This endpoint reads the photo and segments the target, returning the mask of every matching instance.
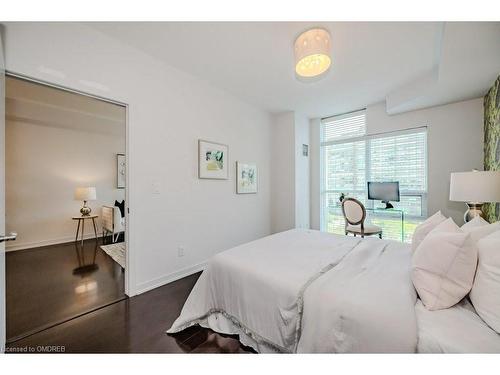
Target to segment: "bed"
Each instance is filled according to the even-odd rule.
[[[178,318],[167,332],[172,334],[197,324],[221,333],[238,335],[241,343],[261,353],[412,353],[419,350],[436,351],[436,337],[428,334],[425,342],[420,339],[421,329],[417,322],[437,320],[434,313],[426,314],[420,311],[416,293],[410,278],[411,249],[409,245],[393,241],[335,235],[312,230],[295,229],[269,236],[231,249],[214,256],[191,292]],[[500,340],[496,332],[488,345],[491,351],[497,350],[495,338]],[[424,328],[434,331],[430,322]]]
[[[425,308],[420,300],[416,303],[416,313],[419,332],[417,351],[420,353],[500,353],[500,336],[483,321],[475,311],[467,297],[458,304],[450,308],[436,311],[430,311]]]
[[[416,295],[409,276],[410,252],[408,246],[397,242],[374,239],[365,239],[328,234],[317,231],[295,229],[266,237],[231,249],[214,256],[196,284],[186,302],[179,317],[168,332],[174,333],[196,324],[227,334],[238,334],[241,342],[260,352],[413,352],[418,338],[414,308]]]

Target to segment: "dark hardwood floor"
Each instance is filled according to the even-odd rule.
[[[167,335],[165,332],[179,315],[183,305],[200,274],[198,273],[140,295],[115,303],[20,340],[7,346],[6,352],[28,352],[32,350],[36,352],[48,346],[54,346],[56,352],[97,353],[249,353],[254,352],[249,348],[243,347],[235,337],[218,334],[210,330],[196,326],[174,335]]]
[[[7,341],[11,342],[24,336],[107,304],[126,298],[124,291],[124,272],[119,265],[108,256],[99,246],[95,240],[85,240],[83,250],[79,244],[69,243],[16,251],[6,253],[6,293]]]

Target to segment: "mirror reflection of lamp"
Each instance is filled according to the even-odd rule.
[[[83,201],[84,203],[81,209],[80,208],[80,213],[84,216],[89,216],[91,212],[91,208],[87,206],[87,201],[91,201],[96,200],[96,188],[94,187],[79,187],[75,189],[75,193],[74,196],[75,200]]]
[[[75,288],[75,293],[80,294],[92,292],[97,290],[98,286],[96,281],[84,281],[81,283],[76,287]]]

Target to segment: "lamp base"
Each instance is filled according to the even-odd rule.
[[[83,206],[80,210],[80,212],[82,216],[89,216],[91,212],[91,208],[87,206],[87,202],[85,200]]]
[[[466,203],[468,208],[464,215],[464,222],[466,223],[479,216],[486,220],[485,216],[482,210],[483,203]]]

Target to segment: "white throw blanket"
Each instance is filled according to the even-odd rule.
[[[408,246],[395,242],[333,235],[310,230],[290,230],[236,247],[213,257],[190,294],[179,317],[168,332],[178,332],[194,324],[199,324],[219,332],[239,335],[242,342],[260,352],[414,352],[416,347],[416,325],[414,308],[416,296],[409,277],[410,253]]]

